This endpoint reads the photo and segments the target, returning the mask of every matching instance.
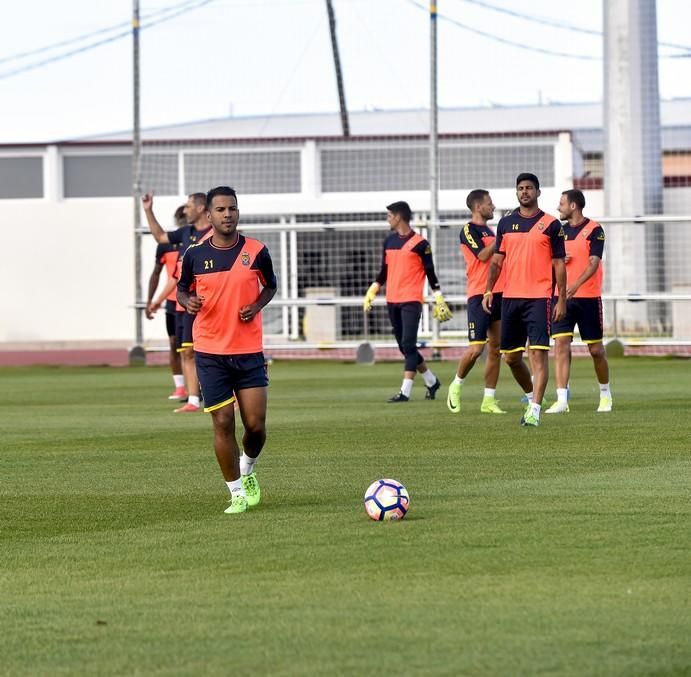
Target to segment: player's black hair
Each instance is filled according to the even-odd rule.
[[[213,198],[219,195],[231,197],[235,198],[237,203],[237,195],[236,191],[232,188],[228,186],[219,186],[212,189],[206,194],[205,199],[206,206],[207,210],[210,209]]]
[[[387,205],[386,209],[391,212],[399,215],[408,223],[412,220],[412,211],[408,203],[404,201],[397,201]]]
[[[206,205],[206,194],[201,192],[196,192],[189,195],[189,199],[190,198],[198,205]]]
[[[566,196],[569,203],[575,203],[580,210],[584,209],[586,203],[584,195],[581,190],[575,189],[571,189],[562,192],[562,195]]]
[[[482,189],[476,189],[471,191],[468,195],[466,199],[466,204],[468,208],[472,211],[478,203],[480,203],[484,200],[485,196],[489,196],[489,191]]]
[[[535,188],[539,191],[540,186],[538,177],[534,173],[524,172],[518,175],[516,181],[516,186],[523,181],[529,181],[534,184]]]

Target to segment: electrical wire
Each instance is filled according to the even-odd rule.
[[[76,55],[116,41],[128,36],[132,33],[131,27],[101,40],[28,64],[23,65],[0,74],[0,81],[71,57]],[[153,27],[216,1],[216,0],[187,0],[185,2],[169,7],[151,15],[141,22],[140,30]],[[0,62],[17,58],[31,54],[35,54],[52,49],[61,44],[70,44],[111,31],[118,27],[125,25],[131,25],[131,21],[108,28],[100,29],[89,34],[58,43],[19,55],[7,57]]]

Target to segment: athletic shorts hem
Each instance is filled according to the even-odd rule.
[[[535,345],[530,345],[529,348],[531,350],[542,350],[549,351],[550,347],[549,346]]]
[[[501,348],[500,353],[504,354],[507,353],[512,353],[521,351],[521,352],[525,350],[525,349],[524,345],[520,347],[508,349],[502,349]]]
[[[204,408],[204,412],[208,412],[207,413],[215,411],[234,402],[235,402],[236,398],[234,394],[230,399],[214,405]]]
[[[181,348],[183,349],[187,348],[195,346],[194,345],[194,343],[190,342],[184,342],[181,344]]]
[[[573,332],[561,332],[563,333],[552,334],[551,338],[555,339],[556,338],[565,337],[569,337],[573,338],[574,334]]]
[[[486,340],[476,341],[469,341],[469,345],[485,345],[488,343],[488,339],[484,339]]]
[[[588,345],[603,342],[603,338],[598,338],[600,339],[595,339],[583,340],[583,344],[584,343]]]

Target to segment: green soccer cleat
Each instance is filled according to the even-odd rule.
[[[520,420],[520,426],[533,427],[538,427],[540,424],[540,419],[532,413],[532,409],[529,404]]]
[[[253,507],[259,504],[261,495],[260,488],[256,477],[256,473],[253,472],[248,475],[243,475],[241,478],[242,484],[246,494],[246,500],[249,507]]]
[[[462,387],[460,383],[453,382],[449,386],[447,397],[447,406],[449,410],[453,413],[460,413],[461,407],[460,401],[461,397],[461,391]]]
[[[237,514],[242,513],[247,511],[248,507],[248,503],[247,499],[244,495],[237,493],[233,494],[229,502],[229,506],[225,509],[224,514]]]
[[[569,413],[570,410],[567,402],[556,401],[547,409],[545,411],[546,414],[556,414]]]
[[[600,398],[599,405],[596,413],[608,413],[612,411],[613,404],[611,396],[603,395]]]
[[[506,412],[499,407],[496,398],[489,396],[483,397],[483,400],[480,409],[481,413],[494,414],[505,414]]]

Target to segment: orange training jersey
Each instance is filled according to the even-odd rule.
[[[590,257],[595,256],[602,259],[605,241],[605,234],[601,225],[595,221],[586,218],[582,223],[574,227],[567,224],[563,226],[565,237],[565,245],[566,253],[569,258],[566,264],[567,278],[567,287],[572,285],[588,266]],[[574,295],[574,298],[596,298],[601,296],[602,292],[603,266],[601,262],[595,273],[579,287]]]
[[[196,284],[196,295],[203,299],[202,309],[197,313],[193,328],[194,350],[198,352],[220,355],[238,355],[261,352],[263,348],[262,320],[259,312],[250,322],[242,322],[239,314],[242,307],[256,302],[262,287],[276,288],[276,280],[270,255],[265,245],[257,240],[240,235],[237,243],[233,247],[221,248],[213,245],[211,239],[190,247],[183,259],[181,276],[178,286],[179,291],[189,292]]]
[[[424,281],[426,276],[433,291],[439,289],[439,283],[436,276],[429,242],[412,230],[407,236],[401,236],[395,232],[391,233],[384,243],[381,271],[375,280],[381,285],[386,284],[386,299],[388,303],[423,302]]]
[[[168,280],[172,277],[176,277],[176,268],[179,257],[178,252],[178,246],[168,243],[158,243],[156,250],[156,262],[164,267],[166,271]],[[166,298],[169,301],[176,301],[176,292],[174,287]]]
[[[480,251],[495,242],[495,234],[489,226],[468,223],[460,231],[460,249],[466,264],[467,284],[466,295],[469,297],[483,294],[486,290],[488,271],[491,258],[484,262],[478,258]],[[504,288],[504,273],[502,268],[493,288],[493,293],[502,293]]]
[[[518,209],[501,219],[498,225],[496,242],[497,252],[505,256],[503,267],[505,278],[503,298],[552,298],[552,258],[565,258],[564,235],[561,223],[554,217],[541,211],[529,217],[522,217]]]

